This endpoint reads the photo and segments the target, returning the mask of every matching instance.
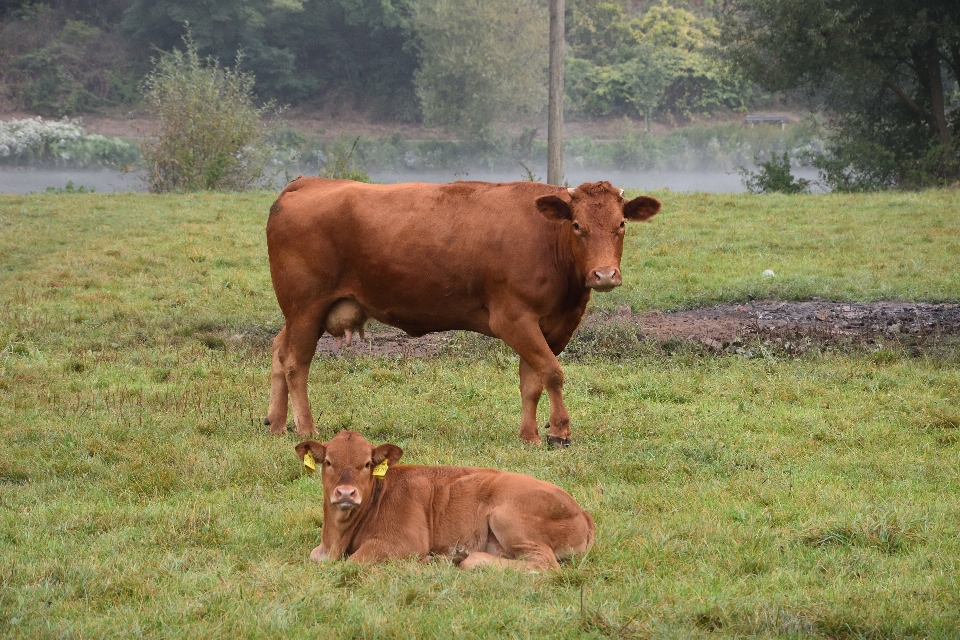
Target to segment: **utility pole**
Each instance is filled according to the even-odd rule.
[[[549,91],[548,114],[548,156],[547,183],[554,185],[561,185],[563,178],[563,130],[564,36],[565,0],[550,0],[549,55]]]

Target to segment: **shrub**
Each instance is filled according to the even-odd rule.
[[[742,167],[739,168],[745,188],[752,193],[760,194],[777,192],[788,193],[802,193],[809,190],[810,181],[805,179],[795,179],[791,172],[791,161],[788,152],[784,152],[780,158],[774,155],[766,162],[758,161],[759,171],[751,172]]]
[[[153,137],[142,144],[144,178],[151,192],[211,190],[224,191],[241,191],[268,184],[265,168],[271,154],[262,117],[271,105],[256,107],[253,96],[254,77],[239,71],[240,55],[233,70],[223,68],[212,59],[201,60],[192,41],[186,37],[186,51],[175,50],[162,55],[144,81],[144,93],[149,112],[160,121]]]

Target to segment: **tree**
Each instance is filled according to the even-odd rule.
[[[412,29],[412,0],[203,0],[134,0],[124,16],[123,30],[145,57],[174,48],[189,28],[201,56],[212,56],[222,65],[230,64],[239,49],[243,51],[245,67],[256,76],[259,96],[287,102],[312,101],[321,105],[357,104],[373,114],[406,121],[417,118],[417,104],[413,89],[413,73],[417,66],[416,40]]]
[[[568,93],[572,110],[587,115],[641,115],[647,118],[657,111],[683,117],[696,113],[742,108],[751,91],[736,76],[726,74],[712,59],[708,52],[716,37],[716,24],[712,18],[698,17],[688,11],[665,4],[652,5],[643,15],[631,18],[621,4],[607,0],[581,0],[574,7],[572,25],[568,35],[570,48]]]
[[[830,116],[829,123],[833,133],[828,155],[816,160],[827,183],[835,188],[855,190],[886,187],[917,187],[954,181],[960,177],[957,137],[960,133],[960,112],[956,88],[960,75],[960,4],[953,0],[756,0],[733,0],[721,19],[724,57],[745,76],[771,91],[801,90]]]
[[[470,137],[482,140],[490,135],[493,123],[501,119],[538,113],[544,107],[546,99],[548,20],[545,3],[534,0],[421,0],[415,15],[416,28],[420,39],[421,66],[414,76],[425,122],[448,126]]]

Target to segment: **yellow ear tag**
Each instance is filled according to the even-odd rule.
[[[377,478],[384,478],[387,472],[388,468],[388,460],[385,459],[372,470],[372,475]]]
[[[312,455],[311,451],[307,450],[305,454],[303,459],[303,463],[304,467],[307,472],[312,473],[316,471],[316,463]]]

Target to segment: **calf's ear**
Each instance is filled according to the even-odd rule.
[[[299,457],[303,459],[307,451],[310,451],[315,461],[319,463],[325,458],[325,448],[323,444],[312,440],[307,440],[296,445],[295,449]]]
[[[558,195],[548,195],[537,198],[535,202],[538,209],[543,215],[549,219],[558,220],[571,220],[572,214],[569,195],[564,194],[564,196]]]
[[[657,214],[661,209],[661,202],[654,198],[646,196],[640,196],[624,204],[624,217],[629,220],[634,221],[642,221],[647,220]]]
[[[375,448],[372,455],[372,461],[374,465],[378,465],[386,459],[390,465],[396,464],[403,454],[403,450],[397,446],[389,443],[387,444],[383,444]]]

